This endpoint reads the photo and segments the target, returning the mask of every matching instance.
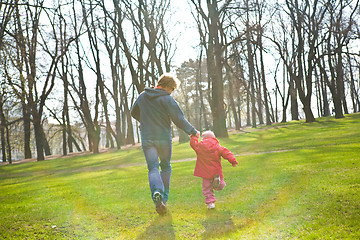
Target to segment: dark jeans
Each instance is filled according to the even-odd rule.
[[[142,143],[142,147],[145,157],[147,163],[148,171],[148,176],[151,193],[153,199],[153,193],[157,191],[160,192],[163,198],[163,202],[166,203],[169,197],[169,189],[171,173],[171,166],[170,162],[172,151],[172,140],[143,140]],[[159,165],[161,170],[159,172]],[[160,157],[160,163],[158,162]]]

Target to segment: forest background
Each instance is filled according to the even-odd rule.
[[[159,76],[166,72],[174,72],[183,84],[173,95],[189,120],[199,130],[212,129],[218,137],[227,138],[229,128],[238,130],[245,126],[256,127],[263,124],[269,125],[275,122],[304,119],[308,122],[314,122],[316,116],[328,116],[332,114],[337,118],[343,118],[344,114],[360,111],[359,91],[360,87],[360,13],[359,0],[282,1],[246,0],[206,1],[196,0],[180,1],[187,6],[179,6],[179,1],[163,0],[114,1],[66,0],[40,1],[9,0],[0,2],[0,129],[2,162],[35,157],[41,161],[48,155],[59,153],[66,155],[71,152],[90,151],[96,153],[102,148],[117,148],[140,141],[138,124],[131,118],[129,109],[138,95],[145,87],[154,86]],[[180,142],[188,138],[174,127],[174,135],[180,135]],[[191,39],[193,46],[189,46],[187,39]]]

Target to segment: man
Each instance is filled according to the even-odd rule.
[[[169,74],[163,74],[159,79],[155,88],[146,88],[139,96],[132,107],[131,112],[132,117],[140,122],[140,126],[142,147],[148,167],[148,176],[152,199],[155,203],[156,209],[159,215],[164,215],[167,211],[166,206],[169,196],[169,189],[171,173],[171,166],[170,162],[172,149],[171,121],[188,134],[199,136],[200,134],[184,117],[184,115],[177,103],[170,95],[180,84],[179,80],[175,77]],[[159,165],[162,170],[159,172]],[[160,157],[160,165],[158,159]]]

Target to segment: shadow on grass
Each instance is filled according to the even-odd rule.
[[[175,238],[175,233],[172,222],[172,217],[171,213],[166,214],[168,215],[163,216],[159,216],[154,219],[143,233],[137,237],[138,240],[147,239],[151,239],[151,240],[155,239],[164,240],[174,240]]]
[[[237,230],[237,226],[233,223],[231,213],[226,211],[225,212],[221,212],[216,210],[209,210],[206,217],[205,221],[202,223],[204,227],[205,231],[202,236],[202,239],[208,239],[220,237],[222,236],[223,237]]]

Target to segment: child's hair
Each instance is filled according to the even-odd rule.
[[[164,87],[162,88],[168,87],[172,89],[173,90],[177,89],[180,85],[180,80],[171,74],[169,73],[165,73],[161,75],[157,83],[157,86]]]
[[[212,131],[208,130],[206,132],[205,130],[202,134],[202,138],[206,138],[211,137],[215,138],[215,135]]]

